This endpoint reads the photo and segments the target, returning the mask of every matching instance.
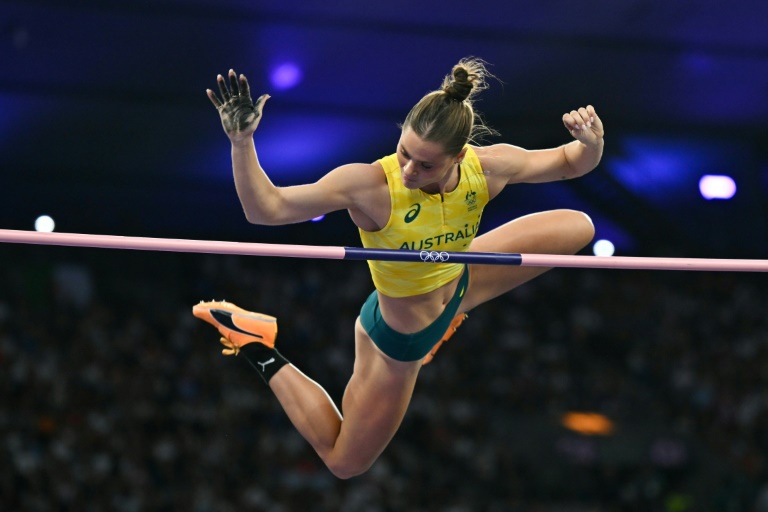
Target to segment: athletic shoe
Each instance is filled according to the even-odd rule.
[[[223,337],[220,342],[227,348],[221,352],[226,355],[237,355],[241,347],[250,343],[260,343],[270,348],[274,348],[277,331],[277,321],[275,317],[247,311],[223,300],[214,302],[202,302],[192,308],[193,315],[215,326]]]
[[[455,333],[458,328],[468,316],[467,314],[463,313],[456,316],[451,322],[448,329],[441,339],[435,344],[431,350],[427,355],[423,361],[423,365],[425,365],[432,361],[435,355],[443,343],[449,339]]]

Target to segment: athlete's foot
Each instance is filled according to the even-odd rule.
[[[451,322],[448,329],[441,339],[434,345],[423,361],[423,365],[425,365],[432,361],[435,355],[444,342],[451,338],[451,337],[462,323],[468,316],[466,313],[461,313],[454,318]]]
[[[277,331],[277,322],[275,317],[247,311],[232,304],[224,301],[215,301],[211,302],[202,302],[192,307],[195,316],[215,326],[223,337],[220,341],[226,348],[221,352],[226,355],[237,355],[243,346],[250,343],[260,343],[270,348],[274,348]]]

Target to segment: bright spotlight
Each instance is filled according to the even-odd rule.
[[[279,90],[285,90],[296,86],[301,80],[303,75],[301,69],[295,64],[290,62],[286,62],[273,69],[270,75],[272,86]]]
[[[735,195],[737,188],[735,182],[731,177],[724,175],[703,175],[699,182],[699,189],[702,196],[707,200],[716,199],[721,199],[725,200],[730,199]]]
[[[55,227],[55,222],[50,216],[46,215],[42,215],[35,220],[35,230],[39,232],[53,232]]]
[[[595,242],[593,246],[593,252],[595,256],[613,256],[615,251],[614,244],[608,240],[602,239]]]
[[[312,219],[310,220],[313,222],[318,222],[324,219],[325,215],[321,215]]]

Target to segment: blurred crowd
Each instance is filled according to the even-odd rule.
[[[372,285],[365,263],[11,246],[0,247],[0,459],[0,510],[9,512],[64,511],[450,511],[536,512],[639,511],[647,512],[726,511],[768,512],[768,283],[763,275],[747,274],[557,269],[476,310],[422,372],[404,425],[369,473],[346,481],[336,480],[290,424],[268,388],[242,358],[221,356],[216,330],[191,316],[191,306],[200,300],[225,299],[248,309],[278,316],[280,352],[340,401],[353,366],[353,322]],[[612,420],[614,429],[606,435],[585,435],[565,429],[559,419],[568,411],[597,412]]]

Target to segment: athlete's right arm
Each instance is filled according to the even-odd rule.
[[[228,74],[229,88],[223,76],[219,75],[217,79],[221,100],[212,90],[207,90],[207,95],[220,114],[223,127],[232,144],[232,161],[236,189],[248,221],[255,224],[276,225],[294,223],[308,220],[332,211],[354,208],[365,212],[370,208],[372,194],[379,190],[376,186],[384,177],[373,165],[359,164],[345,165],[334,170],[314,184],[289,187],[275,187],[260,165],[253,140],[253,135],[259,122],[267,95],[260,96],[254,104],[251,98],[247,80],[243,75],[237,76],[232,69]]]
[[[383,172],[369,164],[350,164],[338,167],[327,174],[315,183],[288,187],[277,187],[269,179],[259,164],[252,138],[243,144],[232,146],[233,170],[237,192],[248,221],[255,224],[272,225],[279,225],[306,221],[333,211],[348,209],[356,209],[370,214],[370,208],[375,202],[375,194],[382,189],[376,185],[383,180]]]

